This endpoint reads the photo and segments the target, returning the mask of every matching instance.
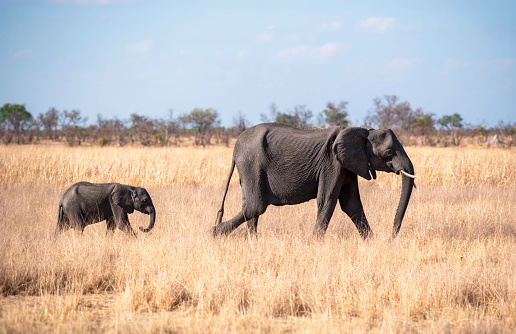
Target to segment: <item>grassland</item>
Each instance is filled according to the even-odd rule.
[[[399,194],[400,177],[381,172],[374,182],[361,182],[361,196],[375,238],[364,242],[347,216],[336,210],[324,241],[314,241],[312,234],[316,213],[315,201],[295,206],[269,208],[259,222],[259,237],[249,239],[244,225],[227,238],[213,239],[208,232],[215,219],[231,159],[231,148],[221,147],[196,148],[74,147],[40,145],[0,147],[0,333],[55,332],[147,333],[188,332],[397,332],[516,332],[516,151],[507,149],[465,148],[406,148],[419,177],[399,236],[393,241],[389,239]],[[88,226],[82,236],[69,230],[53,242],[51,236],[55,227],[59,197],[67,187],[80,180],[125,183],[147,187],[158,211],[155,230],[132,241],[119,231],[113,236],[105,236],[105,223]],[[226,219],[236,213],[241,205],[238,178],[235,174],[226,204]],[[130,216],[133,227],[148,225],[148,216],[137,213]]]

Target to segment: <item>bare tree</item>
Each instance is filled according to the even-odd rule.
[[[269,105],[269,109],[270,119],[265,113],[261,113],[260,116],[260,118],[261,122],[266,123],[274,122],[275,118],[276,119],[279,112],[277,107],[275,103],[271,103],[270,107]]]
[[[39,114],[38,117],[39,120],[44,129],[47,133],[48,138],[53,141],[57,140],[58,138],[57,134],[57,130],[61,113],[56,108],[52,107],[47,112]]]
[[[382,99],[378,98],[373,99],[373,107],[370,111],[368,116],[364,119],[366,124],[377,128],[389,128],[401,133],[403,133],[410,129],[410,124],[414,117],[409,102],[399,102],[397,95],[384,95],[385,103]]]
[[[246,118],[244,114],[240,111],[238,111],[238,113],[234,116],[233,117],[233,124],[235,125],[232,127],[236,129],[236,133],[237,135],[246,130],[249,126],[249,122]]]
[[[169,113],[168,118],[166,122],[165,133],[165,145],[169,145],[171,136],[175,136],[176,142],[177,144],[178,136],[177,136],[179,128],[177,123],[174,119],[173,114],[174,114],[174,110],[173,109],[169,109]]]
[[[66,110],[63,111],[63,124],[62,129],[64,132],[68,142],[72,146],[76,144],[81,145],[83,134],[83,128],[80,127],[80,124],[85,122],[88,119],[82,117],[79,110],[74,109],[70,112]],[[77,139],[77,141],[74,140]]]
[[[294,115],[296,124],[293,126],[300,128],[304,128],[313,126],[311,120],[313,116],[313,114],[311,110],[306,107],[306,105],[296,105],[292,113]]]
[[[236,115],[233,118],[233,126],[226,130],[221,127],[218,131],[219,135],[224,143],[228,145],[231,138],[235,138],[237,137],[250,126],[250,122],[241,111],[238,111]]]

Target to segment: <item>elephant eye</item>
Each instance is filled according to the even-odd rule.
[[[385,158],[387,158],[395,155],[395,153],[393,149],[389,149],[385,150],[382,154],[382,157]]]

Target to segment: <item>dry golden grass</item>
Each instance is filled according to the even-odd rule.
[[[210,147],[203,150],[193,147],[163,148],[127,147],[71,147],[51,145],[37,145],[33,146],[18,146],[0,147],[0,166],[6,173],[0,176],[0,184],[70,184],[87,179],[92,182],[117,182],[129,184],[136,184],[146,187],[162,187],[170,185],[201,184],[220,186],[222,173],[226,175],[231,161],[231,149],[224,147]]]
[[[69,147],[62,145],[35,145],[33,146],[0,146],[0,168],[4,173],[0,174],[0,184],[60,184],[69,185],[79,181],[88,180],[92,182],[116,182],[140,185],[146,187],[166,187],[172,185],[202,185],[221,187],[225,183],[231,162],[232,147],[214,146],[205,148],[185,147],[164,148],[150,147]],[[485,148],[478,147],[456,148],[407,147],[407,151],[415,167],[419,185],[469,186],[486,185],[515,187],[516,183],[516,153],[515,149]],[[386,174],[375,182],[380,185],[400,186],[399,177],[393,174]],[[238,185],[238,177],[233,177],[232,184]]]
[[[317,211],[314,201],[295,206],[270,207],[259,221],[259,238],[249,239],[244,225],[227,238],[214,239],[208,234],[218,209],[231,157],[231,149],[219,147],[203,149],[115,148],[72,148],[48,146],[0,147],[1,180],[0,216],[0,333],[55,332],[149,333],[154,332],[414,332],[514,332],[516,328],[516,229],[515,153],[509,150],[407,148],[419,178],[399,236],[393,242],[389,239],[399,194],[399,178],[383,173],[373,182],[361,182],[361,197],[376,238],[363,242],[352,223],[340,210],[336,210],[324,241],[317,241],[311,236]],[[83,236],[68,230],[54,242],[51,237],[56,224],[58,199],[69,185],[80,180],[127,183],[147,187],[158,211],[155,230],[132,241],[118,230],[113,237],[105,235],[105,222],[87,227]],[[238,211],[241,204],[239,187],[235,185],[230,190],[226,204],[226,220]],[[148,225],[148,216],[137,213],[129,216],[134,228]],[[116,160],[120,157],[128,157],[123,163]]]

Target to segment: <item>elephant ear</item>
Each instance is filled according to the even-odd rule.
[[[127,213],[133,213],[134,209],[134,199],[133,190],[131,187],[118,184],[112,189],[112,197],[114,204],[121,207]]]
[[[333,151],[337,159],[342,166],[343,167],[367,180],[371,180],[371,176],[369,172],[369,160],[366,148],[369,132],[367,129],[361,128],[344,128],[337,136],[333,145]]]

